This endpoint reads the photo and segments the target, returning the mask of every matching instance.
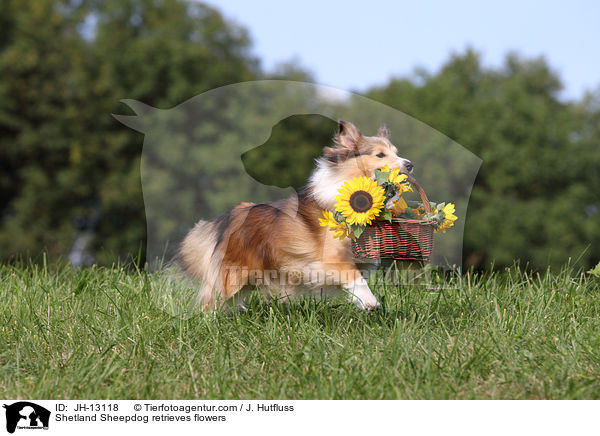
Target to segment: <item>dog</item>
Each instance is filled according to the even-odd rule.
[[[316,167],[307,185],[290,198],[267,204],[242,203],[211,221],[199,221],[188,233],[179,247],[179,259],[185,271],[194,278],[202,281],[197,301],[204,311],[214,310],[246,289],[257,287],[268,297],[278,290],[284,300],[307,291],[346,291],[349,299],[360,309],[369,310],[379,308],[379,303],[353,260],[350,239],[334,239],[328,229],[318,224],[324,209],[334,211],[338,190],[346,180],[362,176],[374,178],[374,171],[387,164],[391,168],[399,167],[401,172],[411,174],[414,166],[409,160],[399,157],[397,149],[391,142],[388,128],[382,125],[375,136],[363,136],[354,124],[339,120],[337,132],[333,138],[333,145],[324,147],[322,156],[316,160]]]

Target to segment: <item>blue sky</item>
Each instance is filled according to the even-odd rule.
[[[550,1],[546,2],[506,1],[485,2],[469,1],[439,1],[386,2],[381,0],[359,1],[320,1],[310,0],[287,2],[277,1],[208,0],[209,4],[215,6],[228,18],[248,28],[253,44],[253,51],[261,59],[263,68],[271,71],[279,62],[294,60],[313,73],[317,82],[347,90],[362,91],[371,86],[384,84],[390,77],[410,75],[417,66],[434,73],[453,54],[471,47],[481,53],[484,66],[500,66],[507,52],[515,51],[526,57],[544,56],[563,81],[565,89],[561,96],[565,99],[580,99],[585,90],[600,89],[600,1]]]

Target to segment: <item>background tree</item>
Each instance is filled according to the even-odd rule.
[[[482,68],[478,53],[469,50],[464,55],[455,55],[435,76],[421,72],[417,80],[400,79],[370,91],[369,96],[409,113],[444,133],[482,158],[483,163],[472,193],[465,233],[465,258],[467,265],[481,267],[493,261],[497,267],[508,265],[518,258],[536,268],[544,268],[548,263],[557,265],[582,256],[584,266],[598,260],[597,233],[600,223],[598,190],[592,187],[598,184],[589,179],[598,175],[598,131],[594,124],[597,116],[590,107],[561,101],[558,96],[562,86],[556,74],[551,71],[544,59],[523,60],[512,54],[507,56],[503,68],[496,70]]]
[[[0,163],[2,170],[0,177],[0,253],[4,259],[14,252],[28,252],[33,254],[45,248],[52,257],[63,254],[67,248],[64,242],[73,240],[74,228],[73,221],[78,215],[85,199],[90,198],[89,185],[77,183],[81,153],[87,137],[89,93],[92,88],[86,72],[85,43],[77,31],[87,12],[86,5],[46,0],[21,2],[14,0],[2,2],[2,25],[0,31]]]
[[[172,0],[159,3],[147,0],[108,1],[104,2],[32,0],[3,2],[0,56],[0,159],[4,170],[0,179],[0,254],[4,259],[17,252],[34,254],[45,248],[53,258],[67,255],[79,230],[93,228],[94,236],[90,249],[95,252],[97,261],[104,264],[138,251],[145,237],[145,223],[139,170],[142,136],[126,129],[109,115],[128,110],[118,102],[124,98],[134,98],[158,107],[171,107],[203,91],[227,84],[256,78],[258,63],[249,53],[249,41],[244,30],[228,22],[215,10],[202,4]]]
[[[120,99],[134,99],[159,108],[171,108],[200,93],[231,83],[264,78],[311,80],[311,75],[288,62],[269,75],[261,71],[245,29],[226,20],[217,10],[198,2],[137,0],[6,0],[0,3],[0,261],[6,261],[18,253],[34,256],[45,249],[51,259],[68,256],[76,242],[93,256],[88,259],[105,265],[145,250],[146,224],[140,180],[140,157],[144,135],[128,129],[111,117],[112,113],[131,113]],[[388,84],[369,90],[367,96],[399,109],[434,127],[484,159],[472,194],[466,226],[464,254],[467,265],[502,267],[519,258],[536,269],[580,257],[582,266],[593,266],[600,258],[600,152],[600,93],[590,94],[577,103],[560,100],[561,81],[543,59],[523,59],[511,53],[500,68],[484,68],[477,53],[470,51],[452,57],[436,74],[418,70],[413,77],[393,79]],[[245,170],[256,177],[296,187],[302,185],[312,166],[312,158],[332,134],[328,122],[309,116],[290,117],[273,130],[271,153],[244,153]],[[303,159],[288,159],[284,151],[293,143]],[[235,109],[223,111],[224,126],[236,119]],[[217,196],[211,200],[217,209],[229,200]],[[228,168],[211,168],[216,176],[229,173]],[[192,131],[194,137],[206,139],[212,133]],[[210,151],[196,150],[197,160]],[[222,143],[234,140],[221,135]]]

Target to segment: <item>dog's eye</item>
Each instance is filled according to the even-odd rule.
[[[382,158],[386,156],[385,155],[383,152],[381,152],[376,155],[378,158]]]

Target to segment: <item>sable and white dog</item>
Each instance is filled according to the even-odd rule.
[[[375,136],[363,136],[353,124],[340,120],[333,147],[325,147],[307,186],[301,189],[297,196],[267,204],[242,203],[211,221],[199,221],[180,245],[179,257],[185,270],[195,278],[202,282],[198,300],[204,310],[210,310],[237,295],[244,288],[256,286],[265,293],[280,292],[285,299],[307,290],[346,290],[352,302],[362,309],[371,310],[380,306],[353,260],[350,239],[334,239],[328,229],[318,224],[324,208],[333,211],[338,190],[345,181],[361,176],[374,177],[374,171],[387,164],[391,168],[400,167],[401,172],[411,173],[413,166],[410,161],[398,156],[396,147],[390,142],[388,128],[382,125]]]

